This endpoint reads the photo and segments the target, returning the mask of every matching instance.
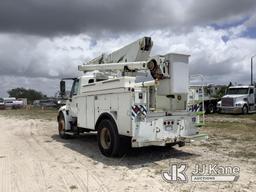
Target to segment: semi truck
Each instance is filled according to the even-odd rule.
[[[153,42],[150,37],[144,37],[120,49],[109,54],[103,54],[85,64],[78,66],[78,70],[84,73],[79,77],[62,79],[60,83],[60,91],[61,95],[65,95],[66,91],[66,81],[72,81],[73,83],[69,98],[64,106],[60,107],[57,119],[58,123],[58,131],[61,138],[67,138],[71,135],[76,135],[86,132],[97,132],[98,145],[102,154],[109,157],[120,156],[124,154],[129,147],[135,148],[149,146],[160,146],[173,145],[184,146],[186,142],[208,138],[206,134],[199,133],[199,129],[196,125],[196,118],[194,114],[186,110],[187,99],[189,80],[189,55],[172,53],[162,55],[150,56],[150,52],[153,46]]]
[[[246,114],[256,112],[256,90],[255,86],[249,85],[240,85],[238,86],[231,86],[228,88],[226,93],[217,104],[218,111],[221,113],[242,114]]]

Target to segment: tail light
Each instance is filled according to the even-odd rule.
[[[170,120],[171,121],[167,120],[163,122],[164,127],[165,126],[169,125],[173,125],[174,123],[174,121]]]

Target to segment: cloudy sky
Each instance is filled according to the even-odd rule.
[[[190,74],[204,74],[208,83],[226,83],[230,81],[240,83],[250,83],[250,57],[256,54],[256,0],[250,0],[118,0],[0,0],[0,96],[7,96],[6,90],[17,87],[34,88],[48,95],[54,95],[58,88],[60,78],[78,75],[77,66],[97,56],[103,52],[110,52],[143,36],[152,36],[154,43],[152,54],[163,54],[169,52],[174,52],[190,54]],[[256,63],[255,65],[255,79],[256,77]]]

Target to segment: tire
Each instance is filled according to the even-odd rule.
[[[111,120],[109,119],[104,119],[99,123],[97,136],[98,144],[100,150],[103,155],[109,157],[119,157],[123,155],[126,151],[127,148],[125,144],[124,146],[122,140],[121,142],[121,137],[118,133],[116,124]]]
[[[181,147],[185,146],[185,142],[181,141],[179,143],[178,141],[178,146]]]
[[[68,137],[70,136],[65,133],[65,119],[63,113],[61,113],[59,114],[58,123],[58,128],[59,136],[64,139],[70,138]]]
[[[248,114],[248,109],[247,105],[244,105],[242,109],[242,114]]]
[[[210,103],[207,108],[207,112],[210,114],[213,114],[215,111],[214,105],[211,103]]]

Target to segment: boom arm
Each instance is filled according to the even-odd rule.
[[[168,70],[168,63],[162,56],[158,56],[150,59],[150,52],[152,48],[153,43],[150,37],[144,37],[108,55],[103,54],[100,56],[90,61],[86,64],[78,66],[78,70],[85,72],[97,70],[102,71],[114,71],[131,72],[135,72],[139,70],[150,70],[151,74],[154,79],[161,79],[165,77],[169,77]]]
[[[153,43],[150,37],[144,37],[140,39],[123,47],[123,48],[117,50],[108,55],[104,54],[88,62],[87,64],[94,64],[113,63],[130,62],[143,61],[147,61],[149,58],[150,52],[153,45]]]
[[[137,62],[119,63],[112,63],[96,64],[92,64],[82,65],[78,66],[78,70],[80,71],[84,71],[85,72],[97,70],[102,71],[111,71],[118,70],[123,71],[126,67],[129,70],[146,70],[148,69],[147,64],[149,62],[143,61],[139,61],[141,62]]]
[[[153,78],[156,79],[162,79],[166,77],[169,77],[169,73],[168,72],[164,72],[163,67],[167,69],[166,70],[168,69],[168,62],[164,62],[160,63],[157,61],[158,60],[154,58],[148,61],[129,62],[119,63],[114,63],[94,64],[89,64],[77,66],[79,71],[87,72],[96,70],[103,71],[114,71],[131,72],[135,72],[141,70],[148,70],[150,71]]]

